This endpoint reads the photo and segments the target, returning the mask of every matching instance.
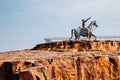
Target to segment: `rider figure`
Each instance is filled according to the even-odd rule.
[[[92,18],[90,16],[89,18],[85,20],[83,18],[82,21],[82,27],[85,28],[85,23],[90,19]]]
[[[85,20],[83,18],[82,21],[82,28],[83,26],[82,30],[83,28],[83,33],[84,35],[88,35],[88,31],[87,30],[89,29],[86,29],[85,24],[90,18],[91,20],[91,17],[89,17],[89,18]]]

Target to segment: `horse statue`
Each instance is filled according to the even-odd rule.
[[[95,19],[94,21],[93,21],[90,21],[92,22],[88,25],[89,26],[84,28],[80,27],[76,28],[77,29],[72,29],[71,31],[71,35],[70,39],[72,39],[73,35],[73,31],[74,32],[75,40],[79,40],[80,39],[80,35],[81,36],[89,38],[90,41],[92,35],[95,39],[96,41],[96,36],[92,33],[94,30],[94,28],[99,27],[98,26]],[[94,26],[95,26],[96,27],[94,27]]]

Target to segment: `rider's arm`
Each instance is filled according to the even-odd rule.
[[[89,18],[85,20],[85,22],[89,20],[90,19],[92,18],[90,16]]]

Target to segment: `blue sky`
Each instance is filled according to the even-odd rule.
[[[119,35],[120,33],[120,0],[0,0],[0,52],[15,50],[28,49],[33,47],[37,44],[45,42],[44,39],[44,38],[51,37],[70,37],[70,32],[72,28],[77,28],[75,27],[81,26],[81,19],[86,19],[84,18],[92,17],[92,19],[91,20],[87,22],[87,26],[92,20],[96,20],[99,26],[94,32],[94,33],[96,36],[103,35]]]

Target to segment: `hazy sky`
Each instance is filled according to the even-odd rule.
[[[92,18],[91,20],[87,22],[87,26],[92,20],[96,20],[99,26],[94,32],[94,33],[96,36],[103,35],[120,35],[120,0],[0,0],[0,52],[13,50],[17,50],[31,48],[35,46],[37,44],[45,42],[44,39],[44,38],[51,37],[70,37],[70,33],[72,28],[77,28],[75,27],[81,26],[81,19],[85,19],[89,17],[93,17]]]

